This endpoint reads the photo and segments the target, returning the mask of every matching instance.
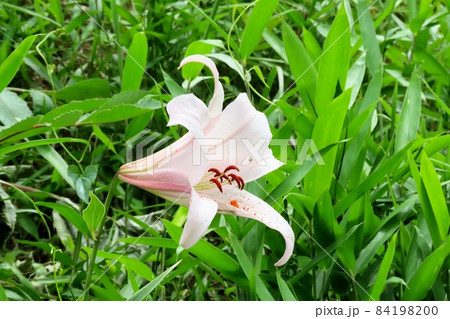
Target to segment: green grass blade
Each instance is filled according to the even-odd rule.
[[[312,139],[315,143],[318,149],[337,143],[339,141],[351,95],[351,89],[348,89],[338,97],[335,99],[320,113],[313,130]],[[312,169],[304,179],[304,193],[316,200],[320,197],[323,192],[329,189],[333,175],[334,165],[337,152],[336,147],[323,156],[323,158],[325,165],[315,166]]]
[[[380,266],[375,282],[370,292],[372,298],[378,301],[383,290],[386,284],[386,280],[388,276],[394,256],[396,246],[397,232],[392,238],[389,244]]]
[[[278,286],[283,299],[283,301],[297,301],[297,299],[292,292],[288,285],[283,279],[281,276],[281,275],[280,271],[277,271],[276,274]]]
[[[180,260],[159,275],[153,280],[133,294],[130,298],[126,299],[129,301],[141,301],[145,299],[171,272],[180,264],[182,260]]]
[[[242,246],[234,235],[230,233],[231,245],[245,274],[250,282],[254,279],[256,293],[261,300],[266,301],[272,301],[275,300],[267,288],[264,282],[256,272],[250,260],[246,254]]]

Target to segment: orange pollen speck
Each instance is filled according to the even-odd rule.
[[[232,200],[231,202],[230,200],[230,205],[235,206],[233,207],[239,208],[239,206],[236,200]]]

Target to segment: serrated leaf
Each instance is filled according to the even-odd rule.
[[[76,83],[61,89],[55,92],[55,97],[59,100],[63,100],[69,102],[75,100],[83,100],[93,98],[102,98],[109,97],[110,95],[111,88],[107,80],[96,78],[91,79],[83,80]]]
[[[132,105],[128,105],[119,105],[108,107],[102,108],[90,115],[80,121],[79,124],[98,123],[106,123],[120,121],[142,115],[150,111],[148,109]]]
[[[73,125],[79,120],[82,115],[82,111],[80,110],[72,110],[58,116],[54,118],[51,125],[55,128],[65,127]]]
[[[29,108],[26,102],[22,99],[15,93],[5,89],[0,94],[0,115],[1,113],[0,121],[5,125],[3,126],[8,127],[29,117],[33,115]]]

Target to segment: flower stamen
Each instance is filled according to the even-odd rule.
[[[245,183],[242,177],[232,173],[226,174],[227,171],[234,170],[239,171],[238,167],[234,166],[235,165],[231,165],[227,167],[226,167],[224,171],[222,172],[219,170],[215,168],[211,168],[207,171],[214,174],[214,176],[209,181],[215,184],[223,194],[222,186],[224,182],[225,183],[228,182],[228,184],[232,185],[233,181],[237,184],[238,187],[241,191],[244,187]]]
[[[210,168],[208,171],[208,172],[212,172],[215,173],[214,177],[218,177],[222,174],[218,169],[214,168]]]
[[[231,166],[226,167],[223,173],[225,173],[230,170],[235,170],[239,172],[239,168],[233,165],[229,165]]]
[[[222,186],[218,179],[214,178],[213,178],[209,180],[211,181],[209,182],[212,182],[217,186],[221,193],[223,193]]]

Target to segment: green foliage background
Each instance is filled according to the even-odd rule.
[[[128,0],[74,1],[8,0],[0,3],[0,300],[448,300],[450,291],[449,262],[450,141],[449,128],[449,1],[413,0],[278,1],[270,0],[242,3],[234,1],[166,1]],[[126,141],[147,128],[149,133],[159,132],[162,148],[186,133],[181,127],[167,128],[166,104],[175,96],[191,91],[206,102],[211,97],[213,85],[209,72],[190,64],[181,72],[176,69],[184,56],[197,53],[209,56],[217,63],[228,104],[241,92],[247,92],[256,107],[268,116],[274,139],[291,140],[286,154],[273,145],[274,154],[287,164],[246,187],[278,210],[291,224],[296,235],[295,253],[286,265],[277,270],[273,265],[285,248],[280,235],[255,221],[220,215],[215,218],[210,231],[198,244],[186,251],[176,249],[187,211],[130,185],[120,184],[106,198],[115,174],[126,159]],[[324,166],[313,156],[300,151],[312,140],[322,155]],[[110,206],[104,226],[101,220],[106,207]]]

